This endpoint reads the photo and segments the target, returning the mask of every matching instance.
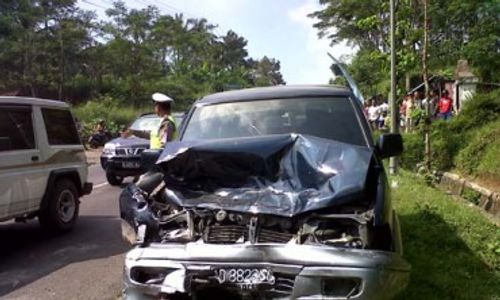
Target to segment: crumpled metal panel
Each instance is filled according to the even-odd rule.
[[[348,202],[359,199],[362,195],[373,152],[371,148],[352,145],[305,135],[287,134],[234,139],[172,142],[167,144],[157,163],[163,170],[170,200],[183,207],[197,207],[288,216],[294,216],[302,213]]]

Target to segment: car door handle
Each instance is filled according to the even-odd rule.
[[[35,162],[39,160],[39,157],[37,156],[32,156],[31,159],[34,163]]]

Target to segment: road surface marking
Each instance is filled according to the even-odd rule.
[[[94,184],[94,189],[97,189],[105,186],[109,184],[106,182],[102,183],[99,184],[95,185]]]

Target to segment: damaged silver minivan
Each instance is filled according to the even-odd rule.
[[[239,299],[389,299],[406,287],[411,266],[401,257],[402,249],[398,218],[393,209],[382,159],[400,154],[403,149],[401,135],[383,134],[377,143],[373,142],[368,124],[363,114],[361,101],[348,88],[328,86],[280,86],[218,93],[200,99],[191,108],[181,129],[179,141],[169,143],[159,156],[153,169],[136,184],[128,186],[120,197],[123,236],[136,246],[126,256],[124,275],[124,296],[128,299],[176,299],[180,298]]]

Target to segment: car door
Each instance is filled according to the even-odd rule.
[[[34,194],[32,188],[41,181],[39,168],[35,167],[40,157],[40,151],[34,133],[34,118],[32,106],[26,105],[0,104],[0,220],[6,219],[20,215],[36,209],[36,203],[40,195]]]

